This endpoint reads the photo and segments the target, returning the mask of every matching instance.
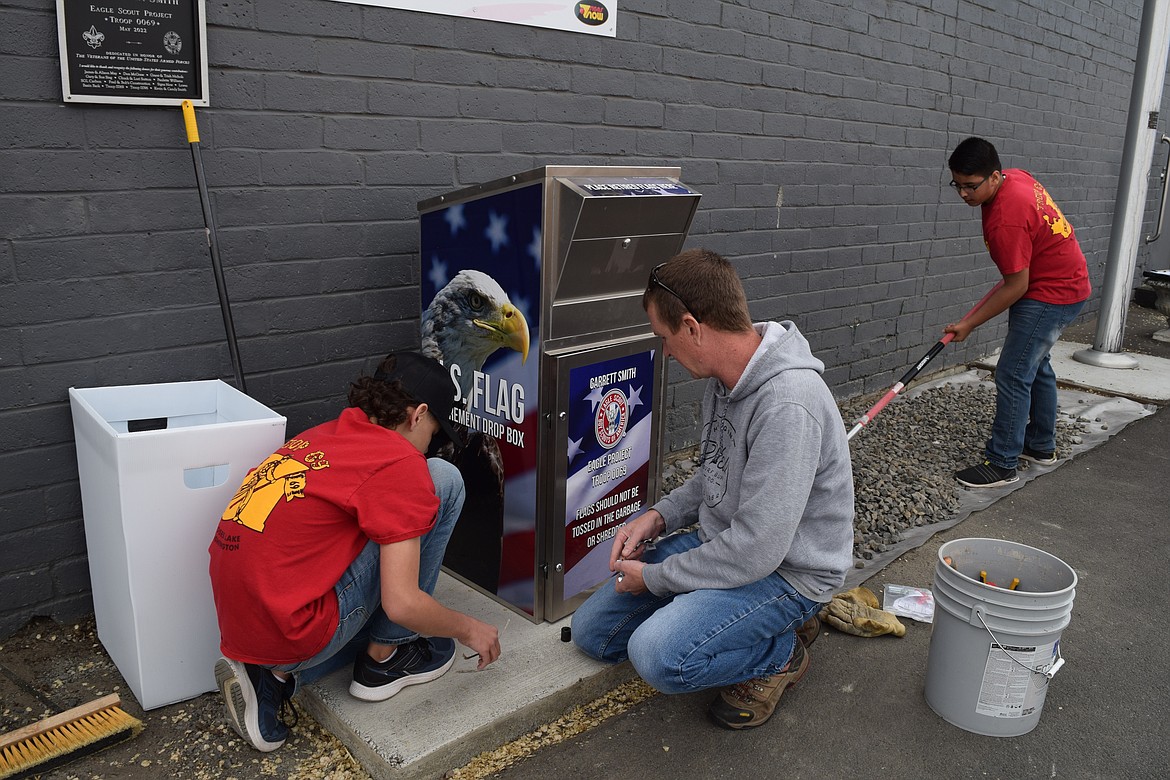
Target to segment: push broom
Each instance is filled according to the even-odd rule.
[[[847,435],[847,440],[850,440],[879,413],[895,396],[899,394],[916,375],[953,340],[954,334],[948,332],[932,347],[928,353],[909,369],[893,387],[859,419]],[[965,314],[962,320],[969,318],[984,305],[987,301],[1002,285],[1002,280],[985,294],[975,306]]]
[[[137,735],[143,728],[142,722],[125,712],[117,694],[111,694],[0,736],[0,778],[13,778],[37,775]]]

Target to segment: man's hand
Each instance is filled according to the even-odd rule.
[[[615,591],[619,593],[630,593],[636,595],[647,591],[642,575],[642,571],[646,564],[637,560],[620,560],[614,565],[618,575],[615,579]]]
[[[634,520],[619,527],[615,535],[611,551],[609,567],[611,571],[618,571],[616,565],[619,561],[639,559],[644,551],[645,543],[658,536],[665,528],[665,522],[658,512],[652,509],[647,511]]]

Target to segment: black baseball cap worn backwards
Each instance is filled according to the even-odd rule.
[[[373,376],[374,380],[384,382],[399,381],[406,392],[419,403],[426,403],[430,411],[437,420],[442,431],[452,443],[458,444],[460,440],[449,419],[455,402],[456,388],[446,369],[438,361],[416,352],[404,351],[392,353],[389,357],[395,357],[394,366],[390,371],[377,370]]]

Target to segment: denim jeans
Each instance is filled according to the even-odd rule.
[[[381,608],[380,545],[371,540],[342,576],[334,588],[339,607],[339,623],[330,642],[315,656],[299,663],[271,666],[273,670],[293,672],[298,686],[312,682],[350,664],[370,642],[395,645],[412,641],[418,637],[417,633],[392,622]],[[436,521],[431,530],[421,538],[419,588],[429,594],[433,594],[448,541],[461,511],[465,497],[464,485],[458,469],[447,461],[431,457],[427,462],[440,504]]]
[[[1056,377],[1050,362],[1050,351],[1064,330],[1082,309],[1083,302],[1071,304],[1051,304],[1029,299],[1021,299],[1010,307],[1008,332],[995,371],[996,397],[996,411],[990,437],[986,446],[986,458],[992,464],[1004,469],[1016,468],[1023,447],[1039,452],[1055,451],[1055,424],[1057,409]]]
[[[579,649],[597,659],[614,663],[628,659],[645,682],[664,693],[684,693],[733,684],[747,679],[776,673],[787,664],[793,651],[796,629],[822,606],[797,593],[782,576],[774,572],[758,581],[732,589],[705,589],[659,597],[647,591],[637,595],[616,592],[612,582],[606,582],[577,609],[572,620],[572,636]],[[701,545],[696,532],[666,537],[645,553],[642,560],[651,564]]]

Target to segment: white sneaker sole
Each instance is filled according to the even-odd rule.
[[[961,484],[967,487],[976,489],[987,488],[994,488],[1013,484],[1019,481],[1018,475],[1011,478],[997,481],[998,482],[979,484],[971,483],[963,480],[956,477],[956,480]]]
[[[415,675],[407,675],[391,683],[375,687],[366,686],[352,680],[349,690],[350,695],[363,701],[376,702],[383,701],[393,696],[408,686],[429,682],[439,678],[453,666],[455,658],[454,653],[449,660],[441,667],[429,672]]]
[[[258,724],[258,705],[253,688],[250,683],[245,684],[240,680],[247,680],[247,672],[243,664],[237,661],[221,657],[215,664],[215,677],[229,715],[229,722],[240,737],[261,752],[271,752],[282,746],[285,741],[269,742],[261,736]]]

